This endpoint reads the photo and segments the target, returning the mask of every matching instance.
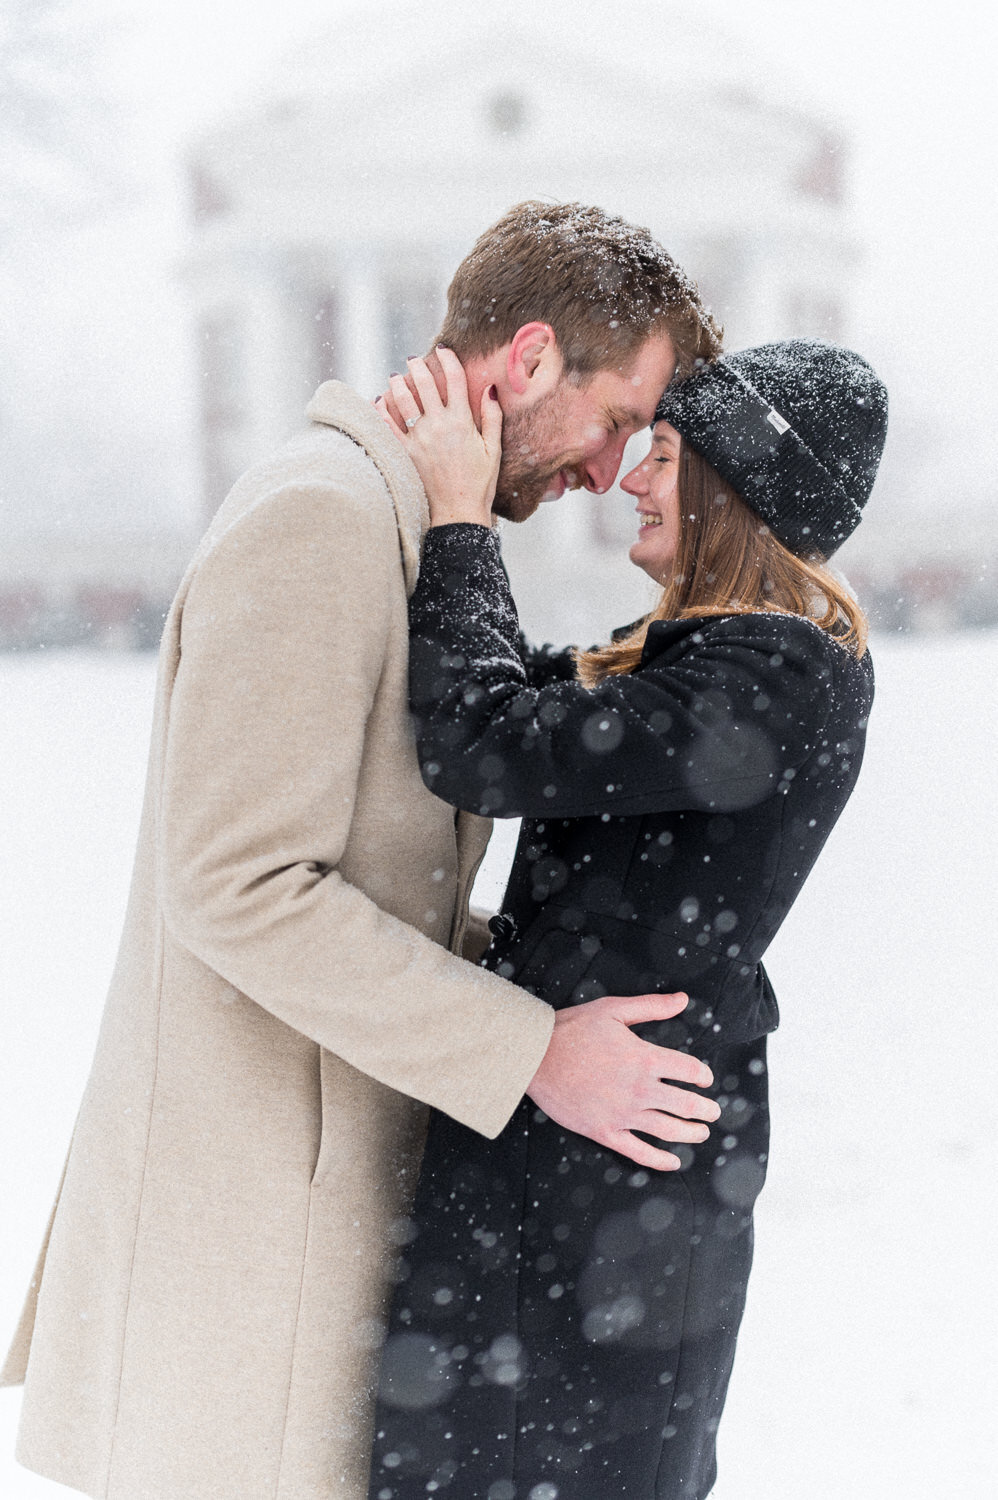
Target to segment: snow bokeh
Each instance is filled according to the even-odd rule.
[[[720,1443],[719,1500],[991,1500],[998,1491],[994,1428],[998,1326],[993,1288],[998,1218],[993,1160],[998,1134],[994,1063],[998,1045],[991,953],[997,885],[992,840],[998,792],[991,762],[998,634],[874,641],[879,686],[860,785],[769,956],[784,1022],[772,1046],[773,1148],[769,1179],[758,1208],[756,1266]],[[4,1209],[0,1250],[0,1342],[16,1321],[87,1073],[124,909],[145,770],[154,680],[153,660],[135,656],[0,657],[0,850],[4,897],[0,910],[0,982],[5,1020],[0,1076]],[[11,1457],[20,1393],[0,1392],[0,1494],[7,1500],[36,1500],[73,1493],[18,1468]],[[515,829],[501,824],[478,883],[477,899],[494,905],[501,894]]]

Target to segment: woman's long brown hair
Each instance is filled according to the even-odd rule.
[[[585,686],[594,686],[608,675],[630,672],[639,664],[648,628],[652,621],[778,612],[809,618],[858,658],[866,652],[867,620],[856,601],[828,570],[820,556],[804,559],[791,552],[695,449],[682,442],[679,455],[678,490],[680,525],[674,572],[655,608],[625,637],[603,647],[577,653],[578,674]]]

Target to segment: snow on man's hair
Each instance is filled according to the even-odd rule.
[[[589,376],[629,358],[652,333],[668,332],[676,349],[679,374],[688,374],[697,362],[711,362],[720,352],[722,335],[693,281],[649,232],[597,207],[574,202],[553,205],[535,199],[515,205],[481,235],[456,272],[449,288],[446,318],[438,340],[464,358],[486,355],[510,342],[519,328],[533,321],[545,322],[555,330],[568,375]]]

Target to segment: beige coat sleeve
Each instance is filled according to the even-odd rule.
[[[398,543],[392,514],[315,484],[283,491],[262,502],[233,526],[202,562],[183,605],[180,661],[173,690],[160,800],[160,891],[168,927],[178,941],[254,1002],[380,1082],[441,1109],[485,1135],[498,1134],[514,1109],[546,1051],[554,1016],[548,1006],[491,973],[468,964],[380,908],[337,870],[350,830],[366,725],[384,660]]]

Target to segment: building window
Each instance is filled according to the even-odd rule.
[[[506,136],[514,136],[522,133],[526,127],[527,115],[526,101],[522,94],[512,91],[502,91],[489,98],[486,114],[490,128],[496,134]]]

